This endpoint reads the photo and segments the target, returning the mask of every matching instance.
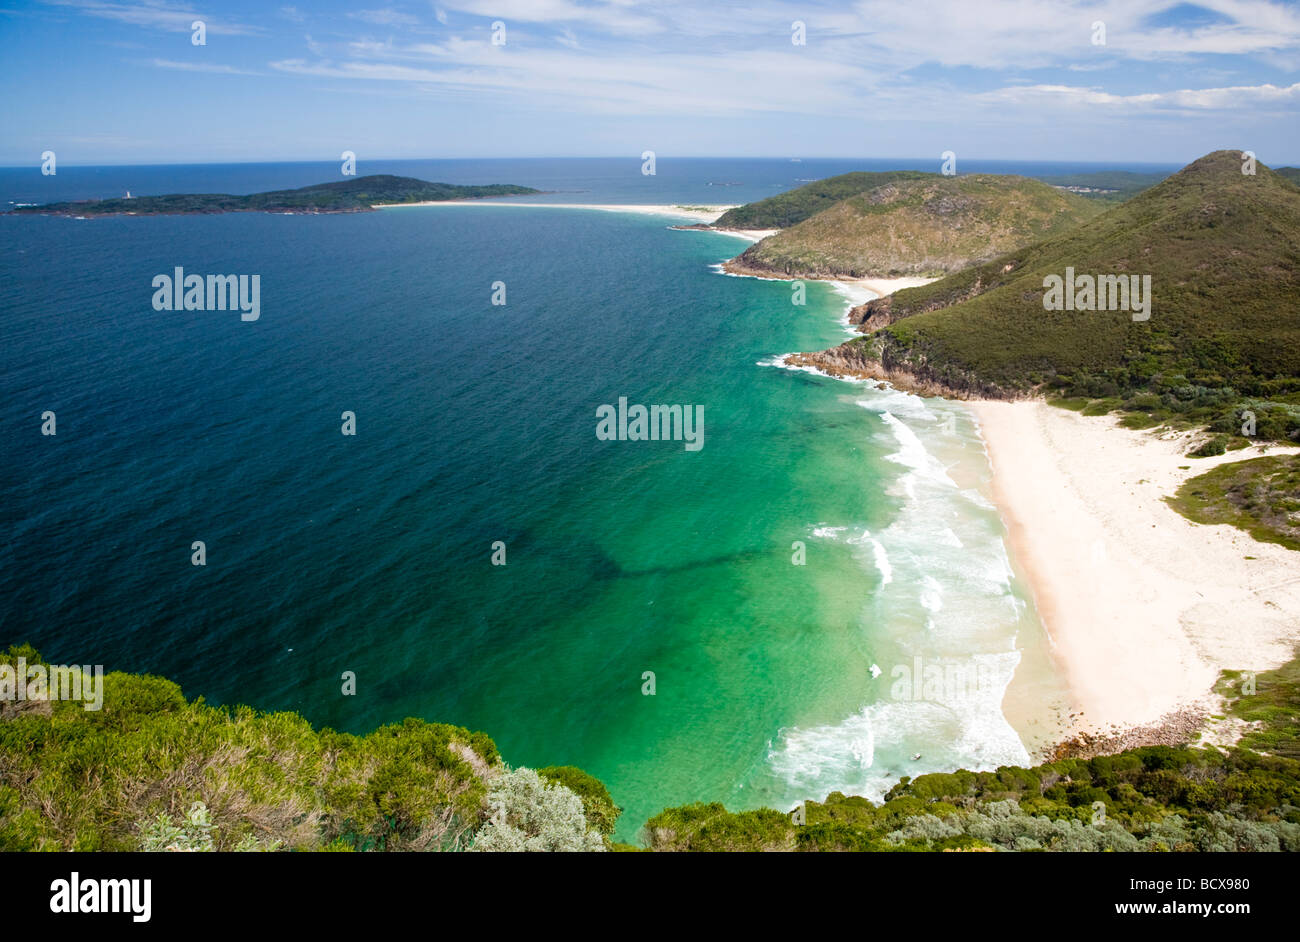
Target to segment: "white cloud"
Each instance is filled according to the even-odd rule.
[[[440,86],[485,93],[544,95],[553,100],[583,101],[591,110],[642,113],[738,114],[758,112],[844,114],[857,109],[870,90],[871,79],[860,66],[778,49],[759,53],[592,55],[547,49],[492,47],[488,42],[454,39],[441,43],[421,44],[396,50],[391,61],[329,61],[283,60],[271,63],[272,69],[291,74]],[[376,43],[363,50],[372,56],[385,50]],[[808,88],[821,90],[810,98]]]
[[[326,48],[307,39],[314,58],[283,58],[268,65],[283,75],[338,79],[388,95],[460,97],[478,102],[608,116],[743,117],[749,115],[827,116],[836,119],[867,143],[891,122],[999,126],[1041,122],[1053,108],[1089,122],[1133,113],[1215,115],[1257,110],[1269,115],[1297,108],[1297,76],[1258,64],[1269,56],[1300,55],[1300,10],[1261,0],[1204,0],[1222,21],[1182,27],[1168,25],[1177,0],[1105,0],[1088,4],[1066,0],[912,0],[907,4],[862,0],[830,7],[780,0],[758,0],[741,16],[734,7],[673,0],[646,6],[622,0],[438,0],[430,6],[443,23],[447,8],[483,18],[438,31],[435,43],[401,35],[382,43],[370,37],[333,37]],[[487,20],[503,19],[510,28],[508,46],[494,47],[486,39]],[[788,24],[796,18],[808,24],[808,45],[792,47]],[[1105,21],[1107,45],[1092,46],[1093,21]],[[384,11],[358,11],[359,18]]]
[[[1300,82],[1289,86],[1261,85],[1179,90],[1125,95],[1108,93],[1100,89],[1061,85],[1036,85],[1008,87],[976,96],[986,101],[1014,103],[1024,105],[1044,105],[1100,106],[1120,110],[1179,109],[1192,110],[1233,110],[1262,106],[1300,107]]]
[[[205,63],[200,61],[187,62],[154,58],[150,63],[158,68],[182,71],[237,75],[260,75],[264,73],[235,68],[231,66]]]
[[[659,32],[666,28],[661,19],[671,19],[673,14],[668,10],[675,4],[645,4],[646,12],[639,12],[632,0],[601,0],[580,4],[574,0],[444,0],[447,8],[496,20],[548,24],[581,22],[598,26],[617,34],[641,34]],[[662,15],[657,17],[648,13],[651,8]],[[732,18],[745,14],[733,11]]]
[[[203,20],[209,34],[242,35],[260,34],[265,32],[260,28],[214,17],[187,5],[167,3],[163,0],[137,0],[133,2],[114,2],[110,0],[44,0],[49,5],[73,9],[82,14],[153,29],[190,32],[194,20]]]

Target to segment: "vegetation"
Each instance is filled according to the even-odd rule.
[[[632,850],[607,840],[619,813],[602,783],[573,766],[508,770],[488,738],[461,728],[409,719],[361,737],[314,729],[297,714],[218,708],[184,698],[176,685],[159,677],[112,673],[104,677],[103,710],[87,712],[80,702],[37,700],[0,705],[0,850],[547,850]],[[646,822],[647,849],[663,851],[1202,850],[1300,850],[1300,663],[1299,659],[1257,677],[1228,672],[1220,683],[1231,715],[1246,726],[1242,740],[1232,748],[1152,746],[1090,759],[1061,759],[1030,768],[1005,767],[989,772],[960,771],[902,779],[879,803],[838,793],[802,806],[802,817],[771,809],[732,813],[716,802],[667,809]],[[0,663],[44,663],[31,647],[14,647],[0,655]]]
[[[1240,672],[1225,672],[1218,691],[1230,699],[1229,715],[1250,725],[1237,745],[1262,753],[1300,760],[1300,659],[1295,659],[1276,670],[1256,677]],[[1250,692],[1242,692],[1248,683],[1255,688]]]
[[[115,673],[104,675],[102,710],[86,710],[81,702],[53,700],[0,701],[0,851],[182,849],[250,850],[456,850],[478,845],[482,834],[488,850],[504,836],[489,830],[493,796],[505,804],[505,821],[533,848],[578,842],[584,847],[600,846],[618,814],[602,785],[574,768],[548,769],[545,782],[530,770],[507,771],[491,738],[459,727],[408,719],[360,737],[313,727],[300,715],[210,706],[200,699],[188,702],[177,685],[160,677]],[[44,664],[36,650],[24,645],[0,653],[0,663]],[[583,807],[595,808],[594,825],[587,825]]]
[[[1300,550],[1300,455],[1267,456],[1222,465],[1184,482],[1173,497],[1166,499],[1176,510],[1195,522],[1205,524],[1229,524],[1244,530],[1256,539],[1280,544],[1290,549]]]
[[[209,808],[202,802],[194,802],[185,818],[177,821],[165,813],[160,813],[155,820],[141,827],[140,850],[147,852],[209,852],[217,850]],[[248,834],[231,848],[237,852],[260,851],[274,851],[280,848],[280,841],[272,839],[263,845],[254,834]]]
[[[1225,675],[1222,691],[1231,698],[1229,712],[1252,726],[1237,746],[1229,749],[1152,746],[1089,759],[1062,759],[1031,768],[1005,767],[989,772],[961,771],[902,779],[879,803],[834,792],[823,802],[807,802],[799,815],[767,809],[732,814],[719,804],[695,804],[666,810],[647,821],[644,837],[652,849],[664,851],[958,851],[981,850],[1072,851],[1300,851],[1300,662],[1299,658],[1277,670],[1257,675],[1254,692],[1243,693],[1242,674]]]
[[[1048,400],[1054,405],[1089,415],[1101,415],[1122,411],[1121,425],[1135,429],[1166,427],[1178,430],[1207,429],[1212,435],[1190,453],[1188,457],[1208,457],[1270,441],[1300,441],[1300,403],[1295,395],[1279,397],[1279,402],[1240,396],[1232,387],[1211,388],[1191,386],[1183,377],[1158,375],[1151,378],[1145,389],[1127,391],[1124,395],[1113,395],[1096,398],[1075,395],[1055,396]],[[1100,386],[1114,392],[1114,387]]]
[[[1274,171],[1292,182],[1300,185],[1300,168],[1294,167],[1284,167],[1278,168]]]
[[[839,201],[797,224],[748,248],[733,264],[745,268],[803,277],[939,276],[1010,251],[1047,236],[1064,232],[1104,211],[1102,205],[1024,177],[980,174],[957,176],[925,174],[915,178],[890,181]]]
[[[606,836],[612,835],[621,810],[614,803],[605,785],[596,778],[576,767],[570,766],[558,767],[553,766],[539,769],[538,774],[546,780],[566,787],[581,799],[587,824],[594,830]]]
[[[521,768],[497,777],[489,793],[488,803],[493,812],[488,824],[477,833],[469,849],[476,851],[525,852],[529,851],[550,852],[600,851],[606,849],[600,834],[588,829],[581,799],[564,786],[546,780],[534,770]]]
[[[56,203],[18,208],[13,212],[64,215],[92,216],[126,214],[140,215],[245,212],[335,213],[369,211],[373,204],[396,204],[532,194],[540,191],[527,187],[501,184],[469,186],[425,182],[414,178],[386,175],[371,175],[295,189],[276,191],[241,196],[224,194],[181,194]]]
[[[1198,160],[1170,178],[1079,227],[926,285],[866,304],[858,314],[863,322],[886,325],[856,344],[856,355],[955,391],[1010,396],[1035,391],[1099,399],[1153,393],[1170,409],[1217,400],[1223,422],[1249,398],[1271,411],[1300,401],[1300,190],[1260,164],[1254,176],[1242,175],[1238,151],[1219,151]],[[1067,266],[1078,273],[1151,275],[1152,299],[1149,320],[1133,320],[1131,311],[1045,311],[1045,275],[1064,276]]]
[[[816,181],[783,193],[729,210],[714,223],[715,227],[751,229],[788,228],[843,200],[890,182],[931,178],[939,175],[918,171],[889,171],[885,172],[852,172]]]

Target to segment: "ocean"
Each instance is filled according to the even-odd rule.
[[[696,801],[785,808],[836,790],[879,799],[901,775],[1027,762],[1063,696],[1040,624],[989,497],[989,465],[971,416],[959,405],[775,366],[779,355],[843,341],[846,299],[829,284],[810,283],[801,307],[787,283],[726,276],[716,266],[746,244],[726,234],[670,230],[671,218],[597,211],[434,207],[326,216],[243,215],[92,218],[0,217],[0,427],[6,450],[0,469],[0,646],[30,641],[50,661],[166,675],[210,702],[299,711],[314,723],[359,733],[412,716],[484,730],[512,765],[576,765],[603,779],[624,811],[617,834],[627,841],[660,808]],[[563,202],[742,203],[833,173],[909,162],[659,160],[656,177],[642,177],[639,160],[361,162],[358,173],[403,173],[451,183],[522,183],[564,195]],[[0,170],[0,204],[164,192],[252,192],[337,179],[337,163],[215,166]],[[155,311],[152,279],[174,271],[259,275],[261,317],[245,323],[237,311]],[[598,439],[597,408],[620,402],[703,407],[703,443]],[[43,412],[56,413],[57,435],[41,435]],[[205,544],[206,566],[192,565],[195,540]],[[356,695],[341,693],[347,671],[356,673]]]

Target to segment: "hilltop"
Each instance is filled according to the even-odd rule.
[[[870,335],[800,362],[888,377],[954,395],[1006,398],[1055,390],[1081,397],[1127,397],[1149,392],[1145,407],[1184,411],[1206,403],[1225,407],[1244,396],[1296,402],[1300,382],[1300,190],[1261,164],[1254,175],[1243,175],[1239,150],[1209,153],[1157,185],[1076,228],[922,286],[855,308],[852,317]],[[1148,320],[1134,320],[1131,311],[1044,310],[1045,276],[1064,276],[1068,267],[1077,273],[1150,276],[1152,306]],[[1300,428],[1300,418],[1290,416],[1282,429]]]
[[[732,273],[823,278],[842,276],[854,277],[939,276],[1070,229],[1104,211],[1104,205],[1038,181],[1019,176],[980,174],[957,176],[922,174],[892,180],[841,200],[785,230],[758,242],[725,266]]]
[[[133,214],[140,215],[245,212],[337,213],[370,211],[375,204],[399,204],[533,194],[541,192],[532,188],[505,184],[470,186],[426,182],[415,178],[387,175],[371,175],[324,184],[240,196],[225,194],[178,194],[55,203],[17,208],[13,212],[35,214],[90,216]]]
[[[729,210],[714,222],[713,227],[725,229],[783,229],[799,223],[845,199],[894,181],[930,178],[938,175],[920,171],[887,171],[883,172],[851,172],[811,182],[792,190]]]

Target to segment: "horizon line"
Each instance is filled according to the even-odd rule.
[[[110,167],[136,167],[221,166],[289,164],[335,164],[338,160],[330,158],[250,158],[227,160],[188,160],[142,163],[119,161],[99,163],[60,163],[61,167],[90,169]],[[656,154],[658,162],[681,160],[778,160],[796,163],[808,160],[941,162],[943,157],[839,155],[821,155],[797,157],[782,155],[676,155],[666,157]],[[455,161],[468,162],[538,160],[625,160],[636,164],[641,158],[639,154],[607,154],[601,155],[496,156],[450,157],[399,157],[383,156],[358,159],[358,165],[367,162],[398,162]],[[1190,159],[1155,161],[1118,158],[1103,160],[1084,160],[1065,158],[1023,158],[976,156],[958,157],[959,162],[996,162],[1026,164],[1042,164],[1061,163],[1102,166],[1117,164],[1157,167],[1186,165],[1215,151],[1208,151]],[[34,159],[31,163],[13,164],[0,164],[0,170],[40,170],[41,159]],[[1270,164],[1266,166],[1300,166],[1300,158]]]

